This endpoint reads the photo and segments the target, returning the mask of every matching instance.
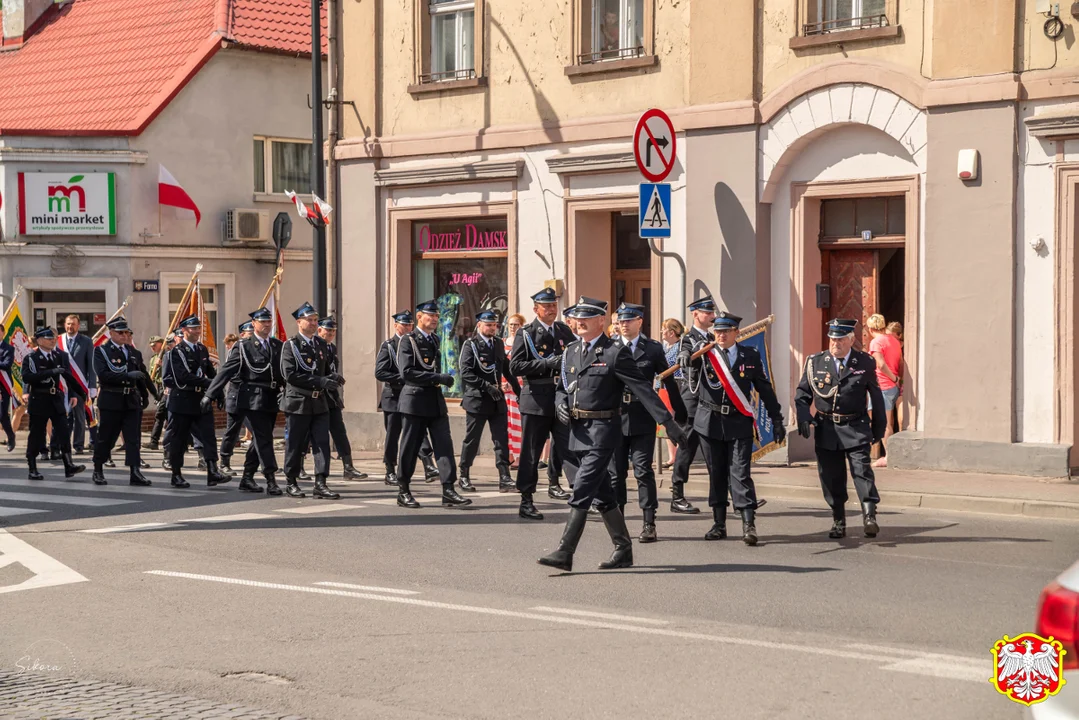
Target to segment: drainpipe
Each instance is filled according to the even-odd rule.
[[[681,301],[679,314],[675,316],[680,318],[686,306],[686,290],[687,272],[684,260],[678,253],[660,250],[656,245],[654,239],[649,238],[648,241],[651,252],[661,258],[675,260],[680,268],[682,278],[680,285]],[[662,308],[662,298],[660,298],[660,304]]]
[[[340,116],[340,106],[338,102],[339,88],[340,49],[339,34],[340,25],[338,14],[340,6],[339,0],[327,0],[328,70],[328,81],[329,89],[327,101],[329,112],[327,147],[328,158],[327,179],[327,202],[336,210],[338,221],[341,216],[339,197],[338,167],[335,157],[335,148],[339,138]],[[339,293],[340,222],[335,222],[330,225],[330,237],[327,244],[328,304],[328,312],[335,312],[339,305],[338,291]]]

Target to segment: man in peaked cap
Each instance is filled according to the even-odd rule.
[[[870,459],[870,446],[883,437],[887,423],[883,396],[876,377],[876,362],[871,355],[853,348],[857,320],[839,318],[828,322],[829,350],[808,356],[795,397],[799,434],[808,439],[813,428],[819,476],[825,500],[832,510],[833,522],[829,537],[835,539],[844,537],[846,531],[845,504],[848,498],[846,469],[848,462],[861,505],[865,537],[873,538],[879,533],[875,509],[880,500]],[[874,408],[871,419],[867,404],[867,395]]]
[[[119,317],[107,323],[111,339],[94,349],[93,363],[98,387],[97,405],[100,416],[97,441],[94,447],[92,481],[99,485],[107,484],[104,473],[104,465],[121,433],[124,439],[125,461],[130,469],[129,484],[137,486],[147,486],[151,484],[141,471],[140,438],[143,403],[148,401],[150,379],[141,355],[130,343],[132,331],[125,318]]]
[[[418,304],[416,311],[416,328],[399,342],[397,362],[404,385],[400,396],[399,409],[403,416],[403,436],[400,457],[398,506],[417,509],[419,505],[410,492],[411,479],[423,440],[429,436],[441,479],[443,507],[462,507],[472,504],[471,500],[462,497],[456,492],[457,472],[446,404],[441,388],[454,386],[455,378],[442,367],[440,347],[441,339],[435,333],[439,320],[439,310],[436,302],[432,300]]]
[[[383,386],[378,407],[383,413],[386,436],[384,446],[385,485],[396,486],[398,483],[397,471],[399,456],[399,442],[403,424],[403,416],[399,411],[399,399],[404,383],[397,365],[398,346],[402,338],[411,333],[414,327],[414,319],[411,311],[405,309],[391,316],[394,324],[394,335],[382,343],[376,358],[375,377]],[[439,471],[433,459],[429,438],[425,437],[420,447],[419,456],[428,482],[439,477]]]
[[[333,443],[343,465],[343,477],[347,479],[362,480],[368,478],[367,474],[356,469],[353,464],[351,446],[343,418],[343,390],[339,388],[328,393],[330,405],[330,432]],[[328,344],[331,358],[330,367],[331,373],[340,378],[341,386],[345,382],[341,374],[336,340],[337,330],[337,323],[334,317],[326,317],[319,320],[318,334]]]
[[[771,382],[765,373],[762,359],[755,348],[737,343],[738,329],[742,318],[727,312],[717,312],[713,324],[716,346],[689,365],[696,377],[697,410],[693,425],[708,466],[710,483],[709,503],[713,511],[713,526],[705,536],[706,541],[726,538],[727,497],[729,492],[743,522],[743,542],[755,546],[758,540],[755,522],[755,511],[759,505],[751,475],[756,409],[752,402],[753,392],[757,393],[773,425],[775,442],[783,442],[785,435],[784,419]]]
[[[304,498],[297,481],[302,469],[304,454],[309,446],[314,450],[315,482],[313,497],[325,499],[339,499],[340,495],[328,489],[329,459],[330,455],[329,418],[330,407],[328,393],[337,391],[341,377],[331,371],[330,347],[317,334],[319,314],[311,304],[306,302],[291,314],[297,320],[298,332],[286,342],[281,350],[281,370],[286,387],[280,405],[287,418],[285,467],[287,483],[285,493],[291,497]]]
[[[86,468],[81,465],[75,465],[71,455],[71,448],[67,420],[68,409],[76,407],[78,398],[86,399],[83,389],[77,382],[72,371],[67,353],[56,349],[56,333],[50,326],[35,330],[34,337],[38,347],[24,358],[22,368],[22,379],[29,395],[27,410],[30,428],[26,453],[30,480],[44,480],[43,476],[38,472],[36,464],[37,455],[46,448],[45,432],[47,424],[51,422],[54,436],[59,437],[60,449],[66,477],[70,478]],[[64,392],[65,384],[71,399],[65,404],[68,394]]]
[[[510,374],[524,378],[519,400],[522,423],[522,442],[515,488],[522,494],[519,515],[522,519],[542,520],[543,516],[535,508],[532,500],[538,484],[538,465],[544,444],[550,436],[552,444],[548,474],[548,497],[565,501],[570,496],[558,483],[560,461],[572,485],[577,466],[569,449],[569,429],[556,421],[555,412],[555,395],[562,355],[568,345],[576,339],[572,330],[558,319],[557,296],[551,288],[545,288],[532,296],[536,318],[517,333],[510,355]],[[501,491],[510,491],[505,487],[499,486]]]
[[[624,394],[628,391],[637,399],[655,422],[665,426],[672,441],[679,445],[685,440],[684,431],[673,419],[652,386],[652,379],[642,375],[628,348],[606,336],[603,332],[606,322],[607,302],[582,296],[573,312],[581,339],[572,343],[564,352],[560,370],[562,380],[555,402],[558,422],[570,430],[570,449],[579,462],[570,505],[570,514],[557,550],[537,561],[543,565],[570,572],[576,547],[583,532],[589,509],[595,501],[615,548],[610,560],[600,564],[600,569],[623,568],[633,566],[632,541],[622,513],[617,504],[610,476],[609,465],[613,454],[622,441],[621,413]]]
[[[466,412],[466,432],[460,455],[460,488],[466,491],[475,491],[469,476],[469,470],[477,453],[485,424],[489,426],[501,486],[512,482],[509,472],[508,418],[505,396],[501,388],[503,377],[519,397],[520,387],[516,378],[510,371],[503,343],[497,336],[499,325],[499,313],[489,309],[476,314],[476,333],[464,343],[459,364],[463,388],[462,407]]]
[[[241,433],[245,427],[249,427],[249,423],[242,413],[238,413],[237,404],[238,395],[240,388],[240,384],[234,377],[228,381],[224,395],[224,403],[226,414],[226,425],[222,435],[219,452],[220,460],[220,468],[223,474],[234,476],[238,474],[231,468],[231,459]],[[238,340],[228,348],[222,368],[226,365],[239,344],[243,340],[250,337],[253,331],[252,321],[248,320],[238,325]]]
[[[231,454],[241,427],[246,426],[251,429],[253,439],[246,452],[239,490],[259,494],[264,490],[254,479],[254,475],[261,465],[268,495],[281,495],[282,491],[277,484],[275,474],[278,468],[273,446],[273,436],[279,409],[280,396],[284,386],[281,358],[282,342],[272,335],[273,315],[265,307],[250,313],[251,335],[234,345],[220,371],[207,390],[207,397],[217,400],[226,392],[226,405],[231,405],[229,427],[234,429],[231,436],[226,428],[229,444],[223,439],[221,452]]]

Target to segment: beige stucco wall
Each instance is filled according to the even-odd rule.
[[[932,111],[928,120],[928,170],[926,179],[925,302],[924,430],[928,436],[1009,443],[1014,439],[1015,325],[1015,192],[1016,172],[1014,107],[1007,105]],[[981,174],[979,180],[965,183],[956,176],[957,151],[973,146],[981,152]],[[974,393],[976,386],[987,390]]]

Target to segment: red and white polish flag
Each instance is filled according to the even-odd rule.
[[[294,191],[286,191],[286,196],[294,203],[301,218],[305,219],[313,225],[328,225],[330,221],[330,215],[334,209],[328,203],[320,198],[316,195],[312,194],[314,206],[309,208]]]
[[[183,188],[174,177],[163,165],[159,165],[159,204],[192,211],[195,216],[197,227],[201,219],[201,214],[197,206],[191,197]]]

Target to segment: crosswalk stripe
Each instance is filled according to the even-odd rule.
[[[239,514],[189,519],[178,521],[186,523],[192,522],[205,523],[217,523],[236,522],[271,518],[276,517],[268,514],[254,513],[239,513]]]
[[[45,488],[78,491],[91,491],[111,494],[126,493],[134,495],[147,495],[180,497],[193,494],[205,495],[216,491],[205,489],[194,489],[180,490],[162,487],[142,487],[123,484],[99,486],[92,484],[89,480],[81,481],[65,481],[57,480],[33,481],[26,479],[0,479],[0,486]]]
[[[6,507],[0,506],[0,517],[8,517],[28,514],[43,513],[49,512],[48,510],[40,509],[26,508]]]
[[[19,501],[39,503],[94,507],[104,507],[117,505],[138,503],[136,500],[74,496],[70,495],[35,493],[24,493],[0,491],[0,501]]]
[[[337,511],[349,509],[362,509],[364,505],[356,505],[350,504],[339,503],[330,505],[311,505],[289,508],[277,509],[276,512],[304,515]]]
[[[181,525],[171,523],[159,522],[150,522],[146,523],[136,524],[93,529],[85,529],[77,532],[89,534],[107,534],[129,532],[135,532],[145,530],[181,527]]]

